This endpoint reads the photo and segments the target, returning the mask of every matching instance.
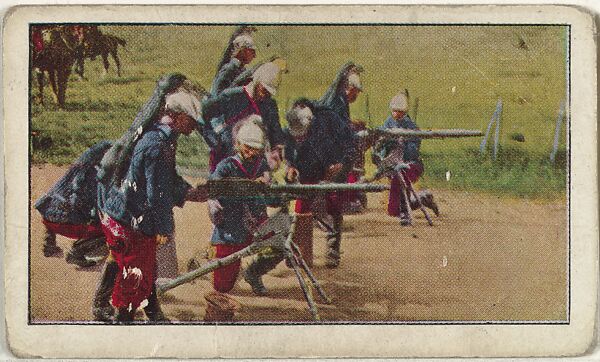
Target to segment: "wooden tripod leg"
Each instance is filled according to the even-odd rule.
[[[298,246],[293,243],[291,245],[294,252],[294,257],[296,258],[297,262],[307,275],[309,279],[319,294],[322,300],[327,304],[331,304],[332,302],[330,298],[328,298],[317,279],[316,278],[303,258]]]
[[[425,208],[421,202],[421,201],[418,195],[412,186],[412,183],[404,178],[404,172],[403,170],[401,176],[403,184],[415,198],[417,204],[421,211],[422,211],[430,226],[433,226],[433,222],[430,216]],[[410,201],[408,198],[408,202],[410,206]]]
[[[412,215],[410,206],[410,202],[409,195],[407,191],[407,184],[406,184],[403,171],[398,172],[398,177],[400,182],[403,195],[404,195],[405,201],[407,204],[407,213],[408,219],[410,224],[412,224]]]
[[[313,299],[309,289],[305,281],[300,272],[299,267],[295,259],[290,251],[286,257],[295,273],[304,295],[308,305],[309,310],[312,316],[315,321],[319,321],[320,319],[316,305]]]

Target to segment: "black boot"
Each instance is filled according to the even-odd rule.
[[[94,266],[97,264],[97,261],[87,259],[85,255],[92,253],[104,253],[104,250],[100,249],[106,249],[106,245],[104,237],[95,237],[93,238],[84,238],[76,240],[73,244],[73,246],[66,256],[66,261],[71,264],[75,264],[82,268]]]
[[[341,254],[340,250],[341,244],[343,216],[344,215],[338,214],[333,216],[332,229],[327,235],[327,246],[326,259],[325,266],[329,268],[336,268],[339,266]]]
[[[102,271],[101,277],[97,285],[92,307],[92,313],[94,317],[94,320],[99,321],[110,322],[113,320],[114,310],[110,302],[113,289],[116,278],[119,271],[119,268],[115,260],[107,260]]]
[[[56,234],[46,228],[45,232],[43,249],[43,253],[45,257],[50,257],[61,253],[62,249],[56,245]]]
[[[163,313],[158,300],[155,285],[151,294],[148,298],[148,306],[144,307],[144,311],[147,317],[150,322],[171,322]]]
[[[124,324],[133,322],[136,311],[137,310],[133,310],[129,311],[127,307],[121,307],[123,308],[119,308],[117,314],[115,318],[118,323],[120,323]]]
[[[268,292],[262,281],[262,276],[264,275],[277,266],[283,259],[283,254],[277,252],[276,254],[267,256],[263,255],[258,255],[256,259],[248,266],[244,273],[244,279],[252,288],[253,293],[257,295],[266,295]]]

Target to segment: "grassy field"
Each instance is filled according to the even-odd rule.
[[[426,186],[476,190],[523,197],[558,198],[566,196],[566,135],[563,127],[558,158],[555,166],[548,162],[559,105],[565,94],[565,31],[564,27],[478,26],[361,26],[261,26],[255,36],[259,60],[277,54],[287,58],[290,72],[286,74],[276,97],[283,123],[286,108],[297,96],[320,97],[332,81],[339,67],[350,59],[366,68],[362,78],[366,90],[351,107],[352,118],[365,119],[373,126],[381,125],[387,116],[389,99],[403,88],[409,88],[412,98],[419,97],[418,123],[421,128],[464,128],[485,130],[499,97],[504,103],[499,156],[496,162],[478,154],[480,138],[424,141],[421,148],[427,171],[423,181]],[[47,87],[45,108],[33,101],[31,112],[32,129],[37,137],[31,156],[34,163],[68,164],[85,149],[99,140],[117,138],[126,130],[140,107],[151,93],[156,79],[164,73],[179,71],[208,88],[233,26],[106,26],[103,30],[127,39],[127,49],[120,51],[124,76],[117,78],[113,67],[106,78],[101,77],[101,60],[86,62],[87,81],[77,81],[73,76],[68,88],[66,110],[57,110]],[[206,168],[207,148],[197,134],[180,140],[178,163],[193,169]],[[511,139],[514,133],[523,134],[525,142],[517,142]],[[518,46],[522,38],[527,49]],[[447,170],[453,175],[446,181]]]

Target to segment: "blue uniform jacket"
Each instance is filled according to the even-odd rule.
[[[420,149],[421,139],[417,137],[406,137],[404,140],[404,146],[403,155],[404,161],[409,162],[416,162],[420,160]],[[410,117],[406,114],[403,118],[399,120],[395,120],[392,116],[389,116],[381,128],[385,129],[396,128],[401,128],[415,130],[419,129],[415,122],[410,119]],[[393,143],[392,146],[397,146],[397,141],[390,141]]]
[[[142,136],[135,146],[128,171],[120,188],[114,186],[107,189],[100,183],[98,193],[99,199],[98,203],[101,210],[123,224],[150,236],[155,235],[171,235],[174,231],[173,206],[182,207],[185,202],[185,198],[187,191],[191,186],[177,174],[175,167],[176,143],[178,134],[167,125],[155,125],[146,132]]]
[[[235,154],[234,142],[232,132],[234,125],[241,120],[249,115],[256,114],[261,115],[266,135],[272,147],[281,143],[283,138],[276,101],[270,97],[263,100],[259,103],[255,102],[246,91],[244,87],[227,88],[216,97],[206,99],[203,103],[203,122],[200,122],[198,126],[208,144],[212,148],[216,148],[221,154],[230,156]]]
[[[36,201],[35,206],[45,220],[55,223],[79,225],[97,221],[96,205],[97,183],[96,177],[97,173],[96,167],[100,164],[101,159],[112,144],[110,141],[101,141],[88,149],[79,157],[60,180],[44,195]]]
[[[220,224],[215,226],[213,232],[211,239],[211,244],[241,244],[247,241],[251,235],[246,223],[248,212],[253,219],[259,221],[266,219],[267,215],[267,201],[264,197],[246,198],[219,198],[218,200],[223,208],[223,220]],[[214,180],[233,177],[237,178],[254,179],[269,171],[269,167],[264,157],[260,157],[252,161],[243,161],[237,153],[235,156],[227,157],[218,164],[215,170],[208,178]]]
[[[329,108],[336,112],[342,119],[350,124],[351,121],[349,108],[349,104],[345,95],[346,94],[340,94],[335,97],[331,103],[326,105]]]
[[[285,149],[286,160],[289,165],[295,167],[299,170],[301,182],[314,182],[323,180],[325,173],[330,166],[337,163],[341,163],[347,167],[351,167],[357,155],[356,147],[354,141],[354,135],[348,123],[341,119],[336,112],[326,108],[318,107],[311,107],[314,117],[304,141],[300,143],[296,142],[287,129],[285,131],[286,140]]]
[[[214,97],[221,93],[224,90],[232,86],[234,80],[241,74],[245,71],[245,68],[237,58],[233,58],[221,68],[213,81],[210,91],[210,95]]]

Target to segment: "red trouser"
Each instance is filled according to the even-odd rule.
[[[343,193],[343,201],[346,202],[353,202],[359,199],[359,192],[355,191],[348,191]],[[347,179],[346,183],[351,184],[358,182],[360,175],[356,172],[353,171],[348,173]]]
[[[45,225],[48,230],[55,234],[61,235],[68,238],[73,239],[80,239],[98,237],[102,236],[103,232],[102,228],[100,224],[83,224],[79,225],[71,224],[65,224],[55,223],[42,219],[42,223]]]
[[[216,149],[211,149],[209,152],[209,169],[211,173],[215,171],[216,167],[220,161],[222,161],[225,157]]]
[[[112,294],[112,305],[117,308],[129,307],[133,310],[137,309],[142,301],[146,300],[152,292],[155,280],[156,258],[156,237],[143,234],[126,227],[106,215],[102,220],[102,226],[109,248],[119,268]]]
[[[402,200],[405,198],[403,197],[401,184],[398,173],[391,178],[391,185],[389,193],[388,206],[388,215],[393,216],[399,216],[402,203],[406,209],[407,200]],[[403,172],[405,178],[405,182],[409,181],[412,183],[416,182],[423,173],[423,166],[419,163],[410,163],[410,168]]]
[[[333,192],[325,195],[326,207],[326,212],[331,215],[337,214],[341,213],[342,209],[342,202],[347,199],[346,193],[342,192]],[[307,213],[312,211],[312,207],[313,199],[297,199],[295,205],[295,213]],[[310,182],[306,181],[300,183],[304,184],[315,184],[318,182]]]
[[[213,271],[213,286],[216,291],[223,293],[229,292],[234,286],[240,270],[241,260],[237,260],[237,261],[228,265],[223,266]],[[222,258],[232,254],[248,246],[251,242],[253,238],[249,238],[244,244],[219,244],[215,245],[216,253],[215,258]]]

